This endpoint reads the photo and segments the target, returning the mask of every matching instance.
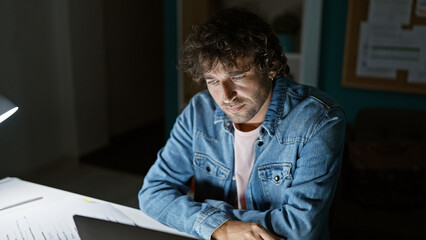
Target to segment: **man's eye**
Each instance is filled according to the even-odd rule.
[[[212,85],[214,85],[218,83],[218,81],[216,80],[211,80],[207,81],[207,84]]]
[[[232,78],[232,79],[237,80],[239,80],[243,79],[245,75],[238,75],[233,77]]]

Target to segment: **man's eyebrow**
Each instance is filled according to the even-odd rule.
[[[246,69],[242,70],[238,70],[232,71],[227,72],[227,75],[233,77],[231,76],[235,76],[240,75],[249,71],[249,68],[248,70]]]
[[[246,68],[248,69],[241,69],[228,71],[226,74],[231,77],[235,76],[240,75],[249,71],[250,71],[250,68]],[[214,77],[212,75],[208,74],[204,74],[203,77],[205,80],[214,79]]]
[[[203,78],[206,80],[213,79],[213,77],[212,76],[207,74],[208,75],[203,75]]]

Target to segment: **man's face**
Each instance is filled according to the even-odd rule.
[[[263,122],[270,100],[272,93],[272,81],[268,78],[274,75],[268,76],[256,70],[252,57],[237,58],[237,66],[231,69],[227,69],[220,63],[210,71],[205,73],[204,76],[209,92],[215,101],[226,114],[233,123],[237,124],[254,124],[258,126]]]

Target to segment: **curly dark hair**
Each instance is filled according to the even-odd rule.
[[[260,72],[267,74],[272,71],[276,72],[277,76],[284,75],[288,75],[290,70],[287,64],[287,60],[277,38],[270,25],[265,22],[258,16],[245,10],[237,8],[231,8],[218,13],[209,20],[204,25],[198,26],[194,26],[192,31],[187,38],[181,51],[179,62],[179,68],[188,73],[196,82],[201,83],[203,79],[203,74],[209,71],[219,63],[223,64],[227,68],[237,67],[236,58],[253,57],[255,65]]]

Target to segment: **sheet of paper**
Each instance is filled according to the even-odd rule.
[[[425,67],[422,69],[424,70],[418,71],[413,70],[408,72],[407,82],[412,83],[419,83],[426,84],[426,62],[425,60],[423,67]],[[418,38],[421,39],[426,39],[426,27],[422,27],[416,26],[413,29],[413,31]],[[423,48],[426,49],[426,41],[423,41],[422,44],[423,44]]]
[[[368,22],[376,24],[395,24],[399,26],[404,24],[406,25],[410,23],[410,18],[413,0],[370,0],[368,18]]]
[[[101,202],[93,202],[87,199],[80,197],[72,196],[58,201],[54,203],[42,205],[31,209],[27,209],[0,216],[0,239],[17,239],[21,240],[26,239],[80,239],[73,219],[73,215],[80,215],[133,225],[137,225],[133,221],[110,204]]]
[[[424,46],[424,39],[419,38],[416,31],[410,30],[405,30],[399,29],[386,34],[382,34],[378,32],[374,32],[374,34],[369,37],[369,47],[367,57],[367,66],[375,68],[385,68],[403,70],[408,70],[423,71],[425,64],[426,50]]]
[[[416,16],[421,17],[426,17],[426,0],[417,0],[416,7]]]
[[[63,197],[68,196],[66,192],[37,184],[29,182],[24,181],[18,178],[5,178],[0,180],[0,209],[6,208],[14,205],[18,205],[17,206],[0,211],[0,216],[6,214],[22,209],[27,208],[31,208],[38,205],[56,201],[63,198]],[[18,204],[26,201],[30,202],[20,205]],[[34,201],[30,201],[29,201],[34,199],[39,199]]]
[[[360,28],[360,34],[358,49],[356,69],[356,75],[362,77],[374,77],[394,79],[396,78],[396,70],[394,69],[382,67],[372,67],[367,65],[367,57],[371,47],[369,39],[376,33],[386,36],[392,35],[392,32],[397,30],[400,28],[396,26],[377,26],[366,22],[362,22]]]
[[[1,196],[0,205],[0,209],[2,209],[16,204],[23,201],[33,199],[39,198],[41,193],[37,191],[24,191],[18,186],[21,184],[21,180],[16,178],[5,178],[0,181],[0,193],[2,197]]]

